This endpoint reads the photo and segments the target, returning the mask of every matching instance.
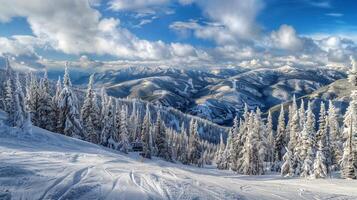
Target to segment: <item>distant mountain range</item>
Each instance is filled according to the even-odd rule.
[[[151,102],[155,104],[174,108],[186,113],[192,114],[211,121],[220,125],[231,125],[233,118],[237,115],[241,115],[246,102],[251,110],[259,106],[264,112],[276,105],[291,100],[294,94],[299,98],[320,91],[326,86],[340,79],[346,78],[346,74],[338,70],[324,68],[306,69],[295,68],[288,66],[278,68],[271,68],[253,69],[249,70],[245,68],[227,69],[218,69],[205,71],[169,68],[151,67],[130,67],[117,70],[109,70],[104,72],[96,73],[95,78],[98,87],[106,87],[109,95],[122,98],[133,98],[140,99]],[[88,75],[80,76],[74,80],[75,84],[82,85],[86,84],[88,80]],[[327,95],[333,96],[338,94],[327,92],[320,95],[327,97]]]

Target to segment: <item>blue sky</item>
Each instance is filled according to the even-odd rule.
[[[50,1],[32,0],[27,1],[15,0],[4,0],[0,6],[0,35],[1,55],[11,55],[14,61],[25,64],[29,62],[29,57],[42,64],[49,64],[67,60],[75,61],[79,65],[97,65],[110,62],[110,66],[143,65],[184,66],[211,66],[276,67],[285,65],[316,66],[332,65],[341,66],[349,62],[349,56],[356,56],[357,26],[357,2],[353,0],[214,0],[77,0]]]

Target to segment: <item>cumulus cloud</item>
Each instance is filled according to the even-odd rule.
[[[278,31],[273,31],[271,35],[271,38],[275,46],[279,48],[290,50],[299,50],[301,49],[303,45],[303,41],[297,35],[295,29],[291,26],[285,25],[281,25]]]
[[[312,67],[335,64],[345,64],[349,55],[356,55],[357,47],[355,41],[336,36],[325,36],[317,38],[299,35],[293,27],[288,25],[282,25],[276,30],[269,32],[262,30],[256,19],[264,5],[263,0],[228,0],[224,1],[208,0],[178,0],[181,5],[196,4],[202,11],[204,18],[173,22],[169,28],[184,37],[193,36],[200,39],[214,41],[217,46],[204,48],[178,42],[168,43],[161,41],[149,41],[138,37],[122,25],[120,19],[111,17],[104,17],[96,8],[100,5],[100,0],[69,0],[53,1],[33,0],[29,3],[21,0],[3,0],[0,5],[0,22],[8,22],[15,17],[25,17],[34,35],[5,37],[0,37],[0,54],[10,53],[18,58],[32,58],[44,64],[55,65],[56,63],[43,59],[35,53],[37,48],[49,48],[69,54],[74,54],[81,57],[74,64],[80,67],[111,67],[137,65],[154,66],[206,67],[229,66],[257,67],[306,66]],[[168,7],[177,1],[169,0],[111,0],[106,6],[116,12],[134,11],[134,18],[139,20],[138,27],[150,22],[158,10]],[[89,54],[106,55],[111,55],[119,60],[111,62],[105,62],[94,61],[89,58]]]

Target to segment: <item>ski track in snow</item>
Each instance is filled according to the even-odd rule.
[[[165,162],[156,158],[142,162],[138,154],[124,155],[102,147],[56,134],[34,127],[34,134],[30,137],[18,137],[0,129],[0,199],[38,199],[42,200],[51,199],[139,199],[167,199],[171,200],[180,199],[186,200],[191,199],[227,199],[250,200],[280,199],[335,200],[357,200],[357,181],[338,179],[314,180],[296,179],[285,179],[273,174],[260,176],[248,176],[238,175],[228,171],[220,171],[210,166],[202,169],[184,165]]]

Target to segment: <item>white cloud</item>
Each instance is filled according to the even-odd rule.
[[[215,36],[219,35],[223,35],[226,37],[230,35],[229,37],[237,39],[250,39],[259,33],[259,26],[256,22],[256,18],[259,12],[264,6],[263,1],[259,0],[228,0],[224,1],[208,0],[181,0],[180,2],[185,5],[185,4],[196,3],[202,10],[205,15],[214,23],[218,24],[220,28],[209,26],[206,27],[204,26],[201,27],[201,34],[207,37],[215,39]],[[213,34],[207,34],[212,31],[216,32]],[[206,28],[209,30],[202,30]]]
[[[151,7],[160,6],[165,5],[169,3],[169,0],[112,0],[109,2],[110,8],[111,9],[117,11],[124,11],[131,10],[129,11],[138,10],[145,10]]]
[[[289,50],[300,50],[303,46],[303,41],[297,35],[295,29],[291,26],[285,25],[281,25],[283,26],[280,26],[279,30],[275,31],[272,32],[271,37],[274,46],[278,48]]]
[[[326,13],[325,15],[333,17],[341,17],[345,15],[341,13],[340,13]]]

